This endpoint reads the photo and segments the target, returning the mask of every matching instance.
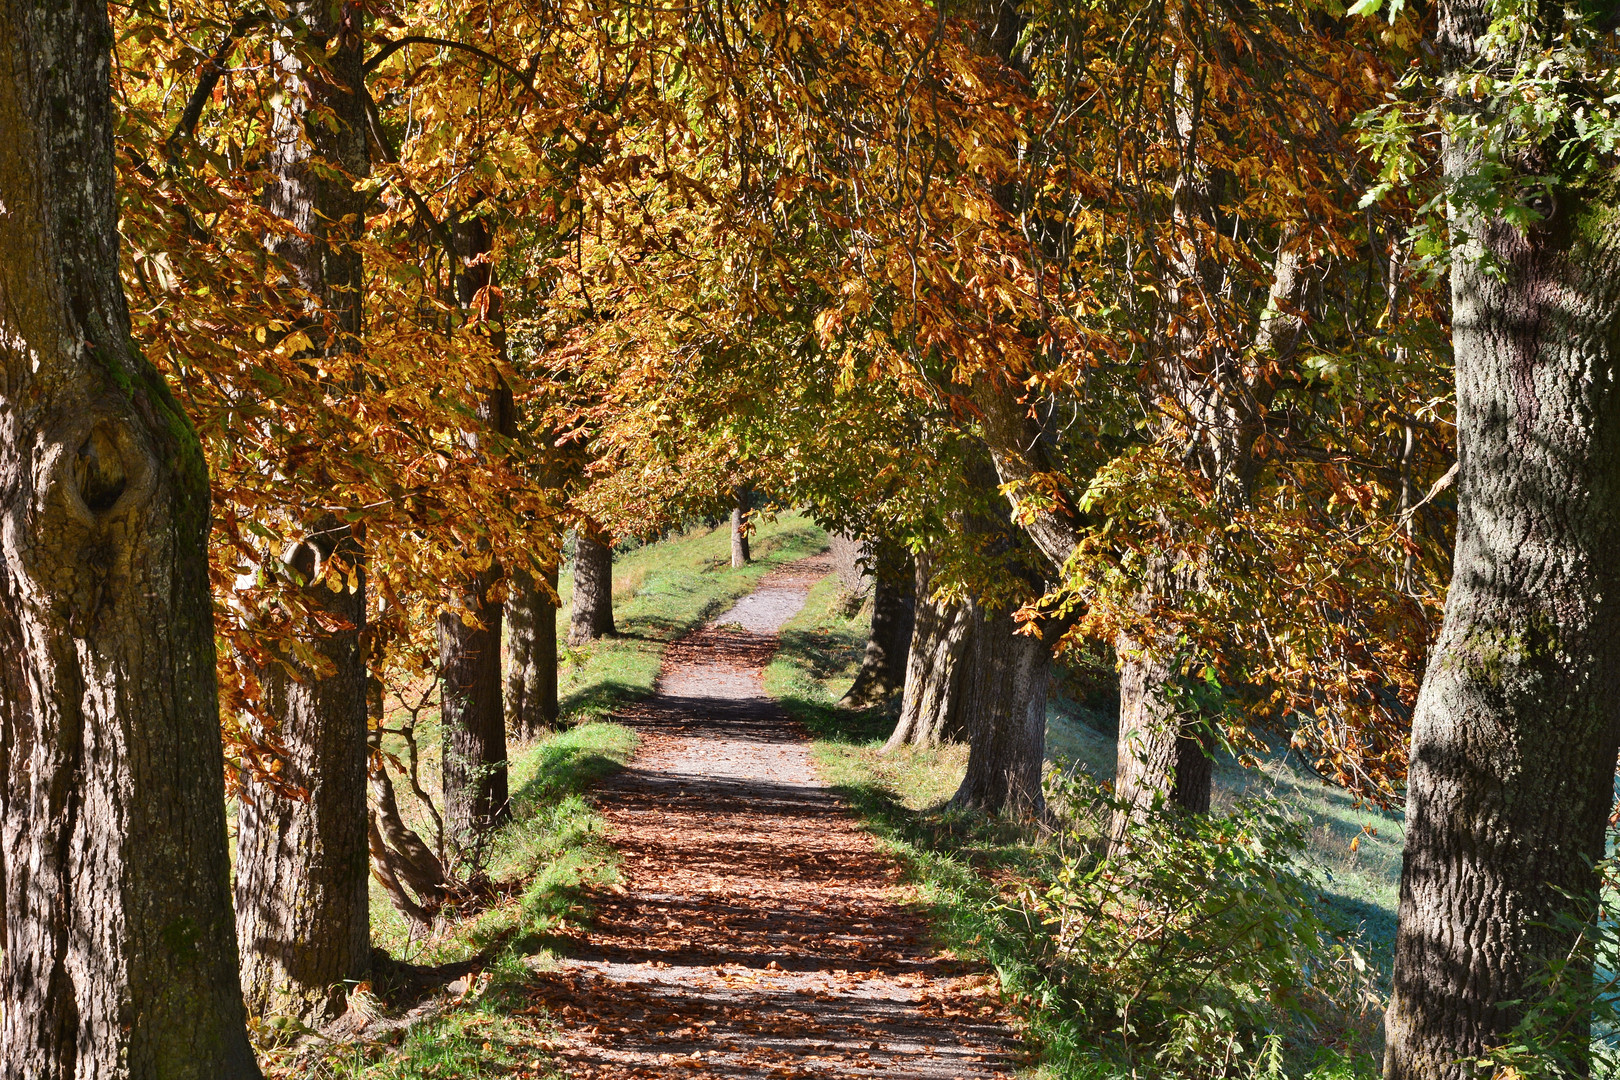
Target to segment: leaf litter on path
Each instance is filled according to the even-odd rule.
[[[634,1077],[791,1078],[881,1076],[903,1080],[1009,1077],[1019,1056],[992,977],[929,949],[927,924],[903,903],[900,874],[814,772],[805,737],[763,692],[762,672],[776,649],[778,629],[803,607],[809,588],[832,568],[825,554],[781,568],[715,622],[670,645],[654,696],[620,719],[640,732],[642,749],[627,770],[598,788],[594,797],[623,858],[624,887],[597,896],[594,926],[574,938],[555,968],[533,974],[533,1001],[561,1022],[560,1063],[568,1076],[623,1080]]]

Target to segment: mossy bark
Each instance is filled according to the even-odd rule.
[[[1429,662],[1414,714],[1393,994],[1387,1017],[1386,1076],[1393,1080],[1462,1080],[1472,1059],[1501,1040],[1541,991],[1532,978],[1551,960],[1567,955],[1574,939],[1572,925],[1561,920],[1597,900],[1593,861],[1602,858],[1620,735],[1620,226],[1612,194],[1561,186],[1544,219],[1525,230],[1462,205],[1453,208],[1454,235],[1469,238],[1453,256],[1451,281],[1457,389],[1458,515],[1454,569],[1441,632]],[[1465,72],[1477,63],[1494,8],[1482,0],[1453,0],[1440,6],[1441,42],[1451,68]],[[1458,179],[1479,175],[1478,150],[1450,140],[1442,150],[1445,173]],[[1569,1048],[1585,1051],[1586,1019],[1575,1014]],[[1562,9],[1542,7],[1538,18],[1560,20]]]
[[[1049,644],[1039,638],[1019,633],[1010,610],[995,611],[976,603],[972,609],[972,624],[961,710],[969,735],[970,750],[965,775],[951,803],[1024,819],[1042,817],[1045,807],[1042,785],[1046,723],[1046,708],[1051,656]]]
[[[158,375],[130,341],[129,316],[119,279],[109,70],[112,33],[104,3],[0,3],[0,252],[0,668],[0,877],[3,881],[3,957],[0,961],[0,1076],[8,1080],[243,1080],[260,1076],[246,1037],[230,902],[214,640],[207,556],[209,496],[206,466],[192,428]]]

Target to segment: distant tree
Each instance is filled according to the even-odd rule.
[[[0,969],[0,1078],[25,1080],[126,1076],[132,1080],[247,1080],[260,1076],[246,1036],[230,901],[213,616],[208,580],[209,474],[193,426],[132,340],[119,263],[110,85],[112,34],[104,2],[0,4],[0,143],[0,381],[0,862],[4,896]]]
[[[749,490],[746,485],[736,488],[730,515],[731,563],[733,568],[745,566],[753,560],[750,549]]]
[[[569,645],[580,645],[615,633],[612,594],[612,578],[613,558],[612,537],[587,517],[577,527],[573,575],[572,611],[568,637]]]

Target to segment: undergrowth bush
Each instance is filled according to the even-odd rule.
[[[1569,943],[1566,949],[1539,963],[1528,979],[1522,1015],[1502,1043],[1469,1064],[1474,1075],[1516,1080],[1612,1080],[1620,1075],[1620,921],[1620,854],[1601,861],[1595,868],[1599,886],[1598,899],[1568,896],[1569,908],[1542,927]],[[1607,847],[1613,853],[1620,838],[1611,829]]]
[[[1269,800],[1242,800],[1224,815],[1190,815],[1161,804],[1130,827],[1119,850],[1106,854],[1099,839],[1116,804],[1107,790],[1082,772],[1054,780],[1053,804],[1066,809],[1067,822],[1052,839],[1055,859],[1039,883],[1026,884],[1010,908],[1040,979],[1026,991],[1034,1006],[1062,1018],[1067,1043],[1090,1046],[1133,1076],[1201,1077],[1342,1075],[1345,1063],[1365,1059],[1376,1024],[1377,993],[1367,964],[1355,943],[1336,936],[1321,916],[1321,885],[1300,859],[1307,843],[1303,824]]]

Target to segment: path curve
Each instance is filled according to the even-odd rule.
[[[877,1075],[903,1080],[1009,1077],[1015,1047],[991,977],[927,948],[927,927],[898,897],[900,873],[814,772],[805,737],[763,692],[762,676],[783,625],[802,609],[808,589],[832,569],[823,554],[778,569],[730,611],[669,647],[654,696],[620,719],[638,730],[642,745],[629,768],[597,789],[594,797],[624,858],[624,893],[598,897],[595,924],[554,970],[536,973],[538,994],[565,1030],[562,1064],[570,1077],[756,1077],[789,1078]]]

